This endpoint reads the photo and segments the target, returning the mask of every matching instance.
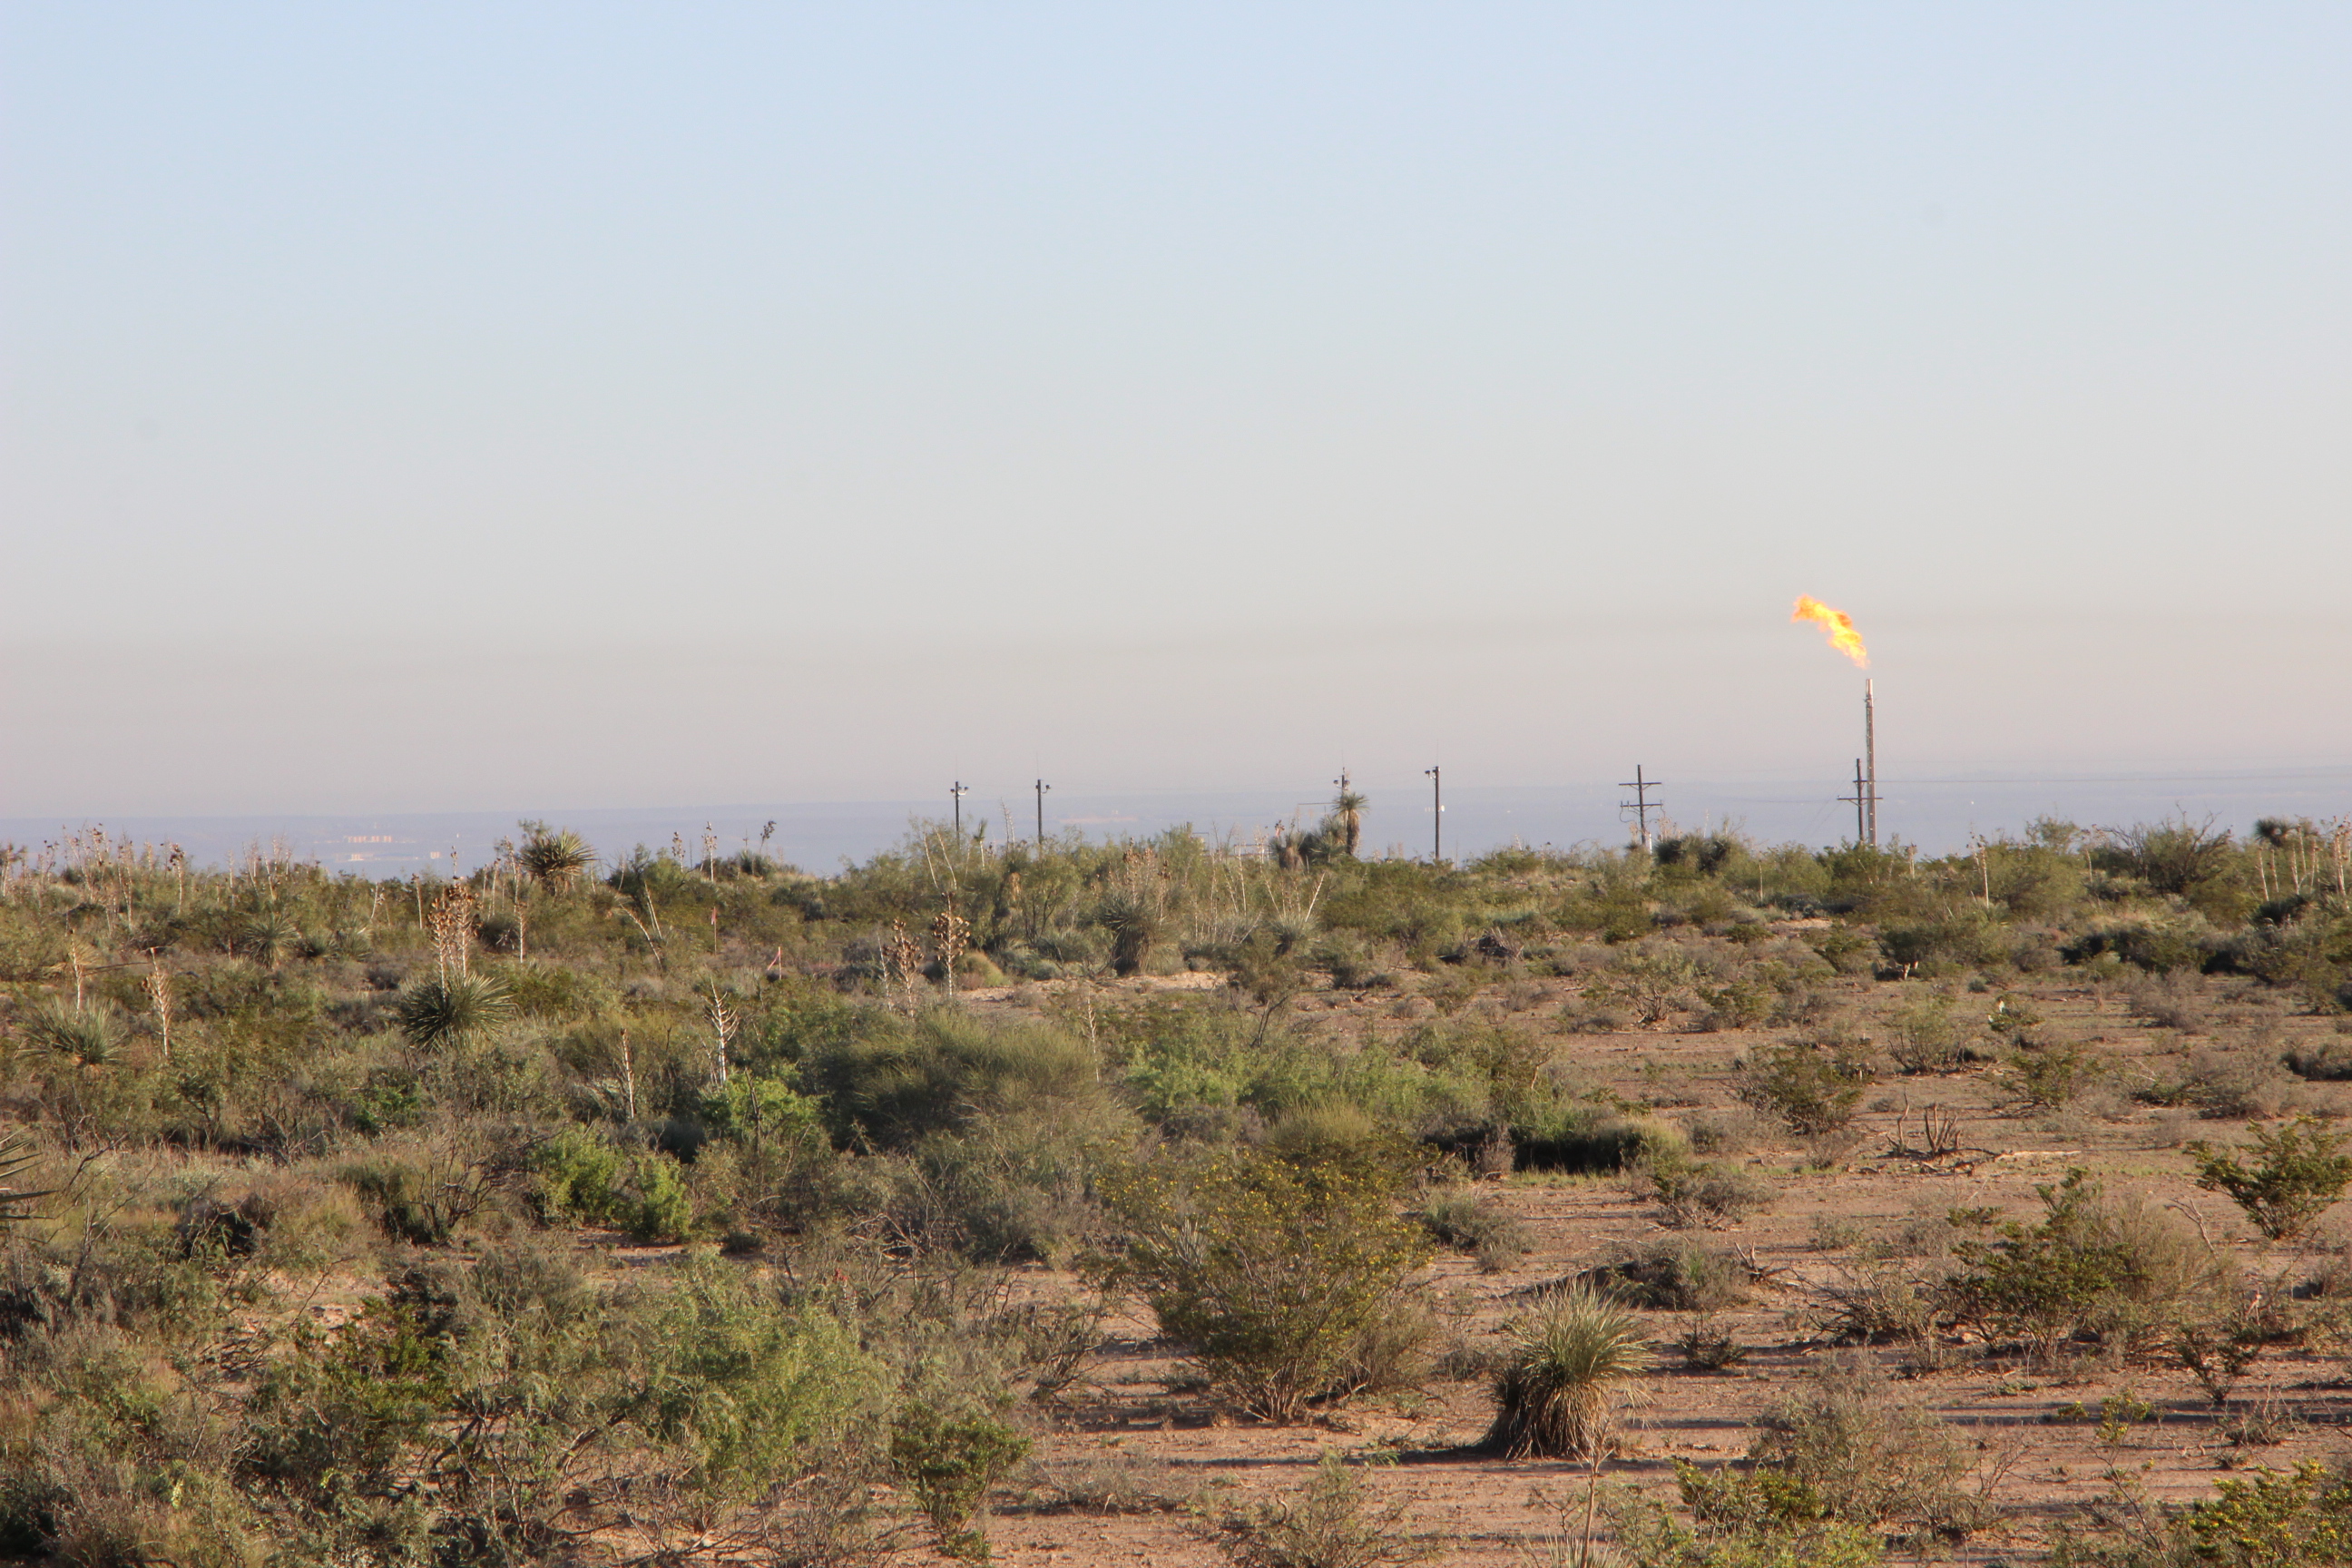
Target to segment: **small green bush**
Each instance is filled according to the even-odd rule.
[[[1942,1306],[1957,1321],[1991,1340],[2022,1339],[2044,1358],[2077,1337],[2145,1349],[2161,1338],[2180,1317],[2211,1297],[2221,1281],[2216,1261],[2199,1239],[2174,1220],[2137,1200],[2110,1201],[2100,1183],[2078,1167],[2059,1183],[2037,1188],[2044,1215],[2035,1226],[2011,1221],[1993,1242],[1958,1241],[1952,1249],[1961,1268],[1942,1289]]]
[[[1826,1517],[1864,1526],[1893,1526],[1913,1541],[1959,1540],[1990,1521],[1991,1512],[1983,1496],[1961,1484],[1973,1468],[1973,1446],[1963,1442],[1951,1425],[1917,1404],[1903,1398],[1860,1352],[1838,1352],[1815,1366],[1804,1390],[1769,1411],[1748,1457],[1758,1472],[1795,1483]]]
[[[1848,1045],[1790,1041],[1758,1051],[1743,1072],[1734,1092],[1743,1102],[1781,1119],[1793,1132],[1807,1137],[1837,1131],[1851,1122],[1872,1077],[1865,1050]]]
[[[1757,1173],[1720,1163],[1698,1162],[1680,1154],[1665,1154],[1640,1162],[1628,1172],[1634,1195],[1654,1201],[1661,1206],[1661,1222],[1672,1228],[1720,1227],[1737,1224],[1770,1205],[1776,1195],[1770,1183]]]
[[[1102,1183],[1108,1207],[1123,1232],[1120,1247],[1098,1272],[1104,1284],[1139,1289],[1164,1329],[1202,1367],[1214,1387],[1243,1408],[1269,1420],[1296,1420],[1313,1399],[1360,1392],[1360,1352],[1367,1338],[1401,1315],[1408,1276],[1427,1256],[1426,1233],[1396,1215],[1397,1175],[1390,1169],[1328,1163],[1297,1164],[1265,1153],[1220,1152],[1189,1163],[1166,1159],[1110,1173]]]
[[[992,1555],[984,1524],[988,1492],[1001,1475],[1029,1455],[1031,1441],[992,1411],[970,1409],[950,1413],[924,1402],[902,1407],[893,1424],[888,1449],[892,1468],[931,1525],[941,1554],[962,1562],[987,1563]]]
[[[2352,1156],[2342,1152],[2348,1135],[2328,1131],[2315,1119],[2305,1117],[2273,1128],[2255,1130],[2252,1151],[2221,1149],[2201,1141],[2189,1144],[2200,1188],[2227,1193],[2266,1237],[2278,1241],[2299,1236],[2325,1210],[2341,1199],[2352,1185]],[[2250,1162],[2240,1156],[2247,1152],[2256,1156]]]

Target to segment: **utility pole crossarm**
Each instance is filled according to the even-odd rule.
[[[1635,781],[1620,781],[1620,787],[1635,790],[1635,798],[1631,801],[1621,801],[1621,810],[1629,809],[1636,813],[1638,836],[1645,852],[1654,847],[1647,818],[1651,810],[1659,810],[1663,816],[1662,803],[1651,801],[1647,793],[1651,790],[1662,788],[1662,781],[1646,780],[1643,767],[1637,763]]]

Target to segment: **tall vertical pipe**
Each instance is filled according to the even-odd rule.
[[[1878,844],[1876,816],[1877,799],[1874,742],[1874,679],[1865,678],[1865,737],[1866,786],[1859,792],[1866,796],[1866,838],[1871,847],[1875,848]]]

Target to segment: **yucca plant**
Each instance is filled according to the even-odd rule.
[[[513,1000],[506,985],[494,976],[455,973],[415,984],[404,992],[394,1010],[401,1027],[414,1044],[429,1047],[451,1043],[504,1021],[513,1011]]]
[[[250,916],[236,932],[236,950],[274,972],[288,955],[299,950],[303,941],[303,931],[291,917],[274,907]]]
[[[1558,1294],[1516,1330],[1508,1357],[1496,1379],[1496,1415],[1487,1442],[1509,1458],[1549,1457],[1597,1461],[1612,1450],[1615,1413],[1626,1400],[1629,1384],[1652,1365],[1652,1352],[1639,1319],[1630,1310],[1584,1288]]]
[[[34,1005],[18,1023],[19,1033],[29,1044],[71,1058],[84,1066],[102,1066],[113,1062],[122,1044],[122,1033],[111,1015],[101,1007],[70,1007],[54,998]]]
[[[1111,958],[1114,973],[1124,977],[1139,973],[1147,963],[1166,921],[1156,900],[1127,890],[1113,890],[1106,896],[1096,910],[1095,921],[1113,935]]]
[[[574,830],[551,828],[542,823],[524,823],[529,837],[516,853],[516,860],[531,879],[552,891],[565,891],[592,868],[597,857],[585,841]]]
[[[25,1131],[14,1131],[0,1134],[0,1226],[32,1218],[30,1201],[51,1194],[59,1189],[27,1190],[7,1184],[17,1173],[29,1168],[38,1160],[39,1152]]]

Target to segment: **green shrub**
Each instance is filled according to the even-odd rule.
[[[1401,1311],[1408,1276],[1426,1256],[1426,1236],[1395,1214],[1397,1178],[1391,1171],[1328,1163],[1297,1164],[1266,1154],[1224,1152],[1187,1164],[1167,1159],[1111,1173],[1102,1184],[1109,1210],[1124,1232],[1120,1247],[1101,1276],[1105,1283],[1137,1288],[1151,1306],[1163,1330],[1200,1364],[1214,1387],[1242,1408],[1271,1420],[1295,1420],[1311,1400],[1359,1392],[1362,1342]]]
[[[1839,1131],[1850,1123],[1871,1078],[1866,1051],[1853,1046],[1790,1041],[1758,1051],[1742,1073],[1734,1091],[1743,1102],[1780,1118],[1794,1133],[1808,1137]]]
[[[531,1199],[542,1218],[597,1225],[613,1222],[622,1211],[620,1186],[625,1160],[620,1151],[583,1127],[565,1127],[535,1149],[529,1159],[532,1176]]]
[[[999,1116],[961,1133],[934,1133],[918,1145],[901,1169],[900,1190],[890,1210],[902,1235],[931,1249],[955,1252],[982,1262],[1069,1261],[1077,1251],[1098,1239],[1103,1226],[1094,1187],[1101,1173],[1133,1146],[1125,1120],[1106,1110],[1091,1121],[1030,1111]]]
[[[1900,1070],[1909,1076],[1955,1071],[1973,1059],[1948,998],[1931,995],[1919,998],[1895,1013],[1887,1022],[1894,1039],[1888,1052]]]
[[[654,1281],[625,1309],[620,1327],[628,1345],[615,1379],[623,1399],[617,1413],[663,1447],[683,1480],[721,1498],[754,1494],[835,1457],[855,1422],[873,1413],[885,1390],[885,1371],[845,1322],[814,1300],[793,1301],[707,1248],[689,1248],[674,1277]]]
[[[2313,1568],[2352,1563],[2352,1479],[2307,1459],[2284,1474],[2264,1469],[2246,1478],[2221,1479],[2214,1498],[2193,1503],[2172,1525],[2173,1539],[2189,1548],[2198,1562],[2234,1568]]]
[[[2200,1188],[2226,1193],[2266,1237],[2273,1240],[2290,1239],[2301,1234],[2325,1210],[2341,1199],[2352,1183],[2352,1156],[2342,1152],[2347,1135],[2328,1131],[2315,1120],[2305,1116],[2271,1129],[2255,1129],[2252,1151],[2220,1149],[2201,1141],[2189,1144]],[[2256,1157],[2250,1163],[2240,1156],[2250,1151]]]
[[[1687,1154],[1687,1138],[1677,1129],[1654,1118],[1623,1115],[1588,1105],[1565,1105],[1533,1110],[1512,1129],[1516,1168],[1602,1174],[1625,1170],[1652,1160],[1675,1160]]]
[[[404,1147],[381,1147],[339,1169],[338,1177],[355,1192],[378,1225],[392,1237],[433,1247],[448,1243],[457,1229],[491,1201],[494,1188],[487,1170],[450,1145],[421,1142]]]
[[[2032,1106],[2048,1109],[2063,1108],[2090,1088],[2105,1072],[2105,1062],[2095,1051],[2070,1042],[2049,1042],[2011,1054],[2000,1080]]]
[[[1027,1456],[1031,1442],[992,1411],[945,1412],[928,1403],[903,1406],[893,1424],[889,1447],[891,1466],[931,1525],[941,1554],[961,1561],[987,1563],[991,1555],[984,1522],[987,1493],[999,1477]]]
[[[855,1038],[825,1042],[803,1068],[808,1087],[823,1098],[838,1137],[887,1148],[908,1148],[930,1132],[953,1130],[1022,1110],[1091,1114],[1106,1101],[1097,1056],[1091,1046],[1049,1025],[1032,1023],[994,1025],[956,1012],[929,1012],[904,1033],[885,1023]]]
[[[1683,1500],[1694,1515],[1686,1524],[1655,1501],[1627,1491],[1613,1500],[1611,1515],[1620,1556],[1630,1568],[1877,1568],[1888,1560],[1878,1531],[1827,1516],[1819,1500],[1800,1482],[1769,1469],[1706,1471],[1679,1459],[1674,1463]],[[1582,1568],[1584,1560],[1572,1543],[1553,1559]]]
[[[1673,1228],[1719,1227],[1737,1224],[1770,1205],[1775,1195],[1771,1184],[1757,1173],[1722,1163],[1693,1161],[1685,1155],[1669,1153],[1643,1160],[1630,1169],[1631,1184],[1635,1195],[1657,1202],[1661,1209],[1660,1222]]]
[[[2199,1240],[2176,1222],[2136,1199],[2113,1203],[2088,1172],[2075,1168],[2060,1183],[2037,1188],[2044,1214],[2039,1225],[2006,1224],[1994,1242],[1959,1241],[1952,1248],[1962,1268],[1944,1287],[1943,1305],[1957,1321],[1990,1339],[2021,1338],[2045,1358],[2077,1337],[2145,1349],[2217,1289],[2217,1263]]]
[[[1963,1442],[1951,1425],[1922,1406],[1898,1396],[1881,1373],[1856,1352],[1841,1352],[1816,1365],[1804,1390],[1769,1411],[1748,1457],[1757,1470],[1795,1484],[1826,1518],[1865,1526],[1893,1526],[1913,1541],[1959,1540],[1990,1521],[1991,1510],[1981,1494],[1961,1484],[1974,1468],[1973,1445]]]
[[[1712,1313],[1739,1305],[1747,1300],[1753,1275],[1738,1255],[1727,1248],[1681,1239],[1664,1239],[1636,1249],[1614,1262],[1586,1270],[1578,1279],[1593,1290],[1637,1308]]]

